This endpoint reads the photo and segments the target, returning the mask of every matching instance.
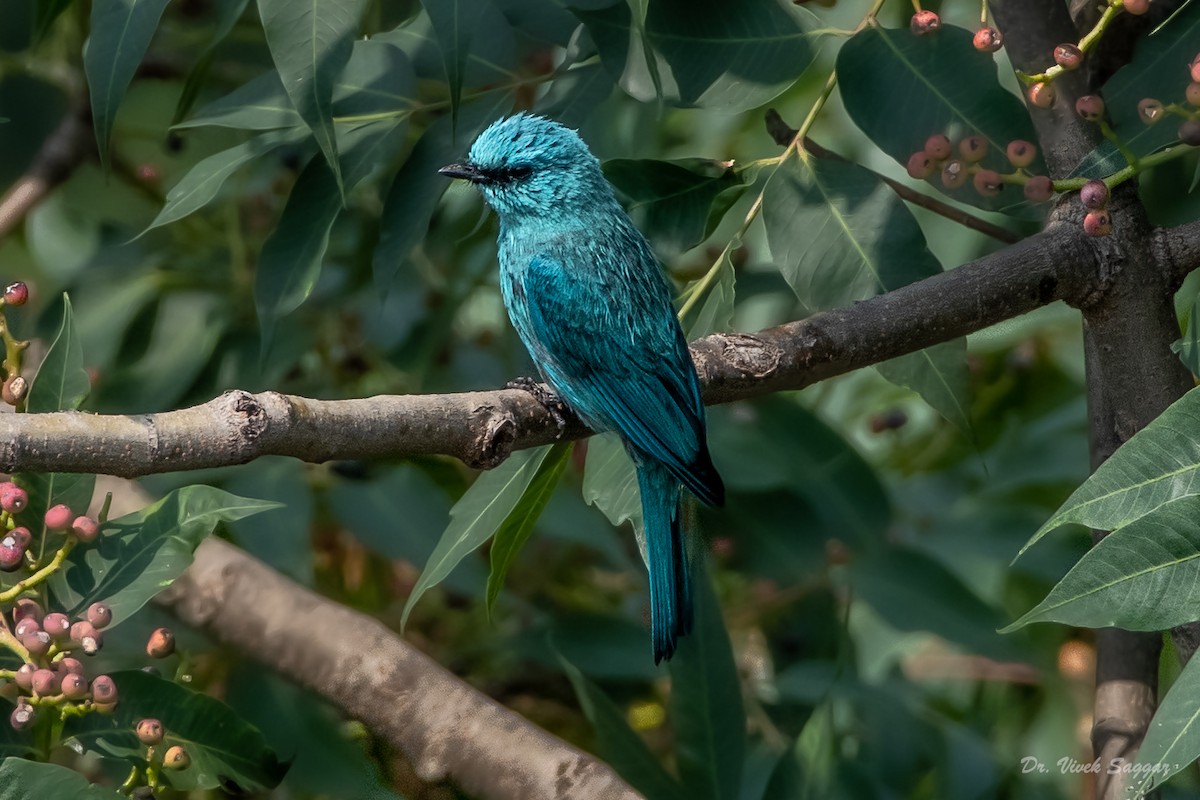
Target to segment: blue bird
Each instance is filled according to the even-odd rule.
[[[707,449],[704,410],[697,374],[672,306],[672,291],[649,244],[619,204],[596,159],[576,132],[543,117],[520,113],[493,123],[471,146],[467,161],[442,168],[440,174],[473,182],[499,217],[500,286],[509,317],[547,384],[593,431],[617,431],[636,466],[642,504],[649,571],[653,652],[656,663],[674,654],[678,637],[691,632],[692,606],[688,555],[680,527],[681,486],[709,505],[723,505],[725,489]]]

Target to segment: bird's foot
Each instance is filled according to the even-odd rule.
[[[532,395],[535,400],[550,414],[556,425],[559,435],[565,430],[567,407],[560,397],[544,384],[529,376],[522,376],[508,382],[504,388],[524,391]]]

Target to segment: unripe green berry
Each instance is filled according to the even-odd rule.
[[[1033,106],[1038,108],[1047,109],[1052,106],[1056,98],[1056,91],[1052,83],[1046,82],[1039,82],[1030,86],[1027,92],[1029,103]]]
[[[981,169],[974,174],[973,179],[973,186],[979,194],[985,197],[993,197],[999,195],[1003,187],[1003,183],[998,173],[993,170],[987,169]]]
[[[1083,223],[1084,230],[1087,235],[1095,237],[1102,237],[1111,234],[1111,219],[1109,213],[1106,209],[1096,209],[1088,212],[1085,216]]]
[[[96,629],[102,629],[106,627],[111,623],[113,615],[110,606],[102,602],[96,602],[89,606],[86,612],[87,621],[91,623]]]
[[[68,530],[75,515],[69,507],[63,504],[57,504],[46,511],[44,518],[46,529],[52,531],[59,532]]]
[[[153,631],[147,642],[146,651],[149,656],[155,658],[164,658],[172,654],[175,649],[175,638],[173,633],[170,629],[163,627]]]
[[[988,142],[985,137],[977,135],[973,135],[963,139],[959,144],[959,151],[963,159],[969,163],[976,163],[982,160],[986,155],[988,151]]]
[[[919,151],[912,154],[909,159],[906,167],[908,175],[913,178],[920,180],[929,177],[935,170],[935,165],[933,161],[925,151]]]
[[[944,165],[941,174],[941,180],[944,186],[949,189],[954,189],[963,186],[966,182],[969,173],[965,164],[961,161],[956,159],[948,162]]]
[[[1123,4],[1125,11],[1134,15],[1142,15],[1147,13],[1150,7],[1150,0],[1123,0]]]
[[[976,31],[973,38],[973,45],[976,50],[988,53],[995,52],[1001,48],[1002,44],[1002,36],[998,30],[992,27],[985,27]]]
[[[95,703],[100,704],[107,704],[111,705],[116,703],[118,699],[118,692],[114,681],[107,675],[100,675],[93,679],[91,685],[91,694]]]
[[[150,746],[160,743],[164,737],[164,728],[160,720],[152,718],[147,718],[139,721],[136,726],[135,730],[137,737],[142,744]]]
[[[940,28],[940,18],[934,11],[923,10],[915,13],[912,18],[910,24],[912,33],[918,36],[926,35],[934,32]]]
[[[1038,175],[1030,178],[1026,183],[1023,190],[1025,197],[1032,202],[1038,203],[1048,201],[1053,195],[1053,185],[1049,177],[1042,175]]]
[[[168,749],[163,757],[163,768],[171,770],[179,770],[186,769],[190,764],[190,756],[182,746],[176,745]]]
[[[1101,209],[1107,206],[1110,195],[1108,187],[1102,180],[1097,179],[1093,179],[1086,182],[1080,191],[1080,200],[1085,207],[1089,209]]]
[[[1083,95],[1078,98],[1076,102],[1076,111],[1079,116],[1086,120],[1094,122],[1098,121],[1104,116],[1105,106],[1103,99],[1096,95]]]
[[[933,161],[942,161],[950,157],[952,150],[952,145],[950,139],[943,134],[932,134],[926,141],[923,150]]]
[[[1139,116],[1142,122],[1147,125],[1154,125],[1162,119],[1165,112],[1163,105],[1160,101],[1154,98],[1144,98],[1139,101],[1137,108]]]
[[[72,532],[80,542],[89,543],[95,540],[99,534],[100,528],[98,521],[86,515],[82,515],[75,518],[70,526]]]
[[[1015,167],[1020,168],[1025,168],[1032,164],[1036,157],[1037,153],[1037,149],[1032,143],[1025,140],[1015,140],[1007,144],[1006,151],[1006,156],[1011,164]]]
[[[1072,43],[1065,43],[1056,46],[1053,52],[1054,61],[1065,70],[1073,70],[1078,68],[1082,64],[1083,58],[1083,53],[1077,45]]]
[[[1200,119],[1189,119],[1182,123],[1178,131],[1178,136],[1182,143],[1192,146],[1200,146]]]
[[[71,672],[61,676],[60,680],[61,686],[61,692],[67,700],[80,700],[87,696],[88,692],[88,686],[86,678],[83,675]]]

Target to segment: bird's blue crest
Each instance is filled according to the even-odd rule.
[[[519,113],[495,122],[479,135],[469,150],[469,164],[484,174],[496,178],[477,183],[485,197],[501,216],[519,216],[571,209],[585,209],[615,203],[611,188],[603,176],[599,164],[577,132],[547,118],[525,113]]]

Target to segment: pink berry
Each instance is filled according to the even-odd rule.
[[[155,745],[161,742],[164,737],[164,728],[160,720],[152,718],[147,718],[139,721],[136,726],[135,732],[140,742],[145,745]]]
[[[157,628],[151,635],[148,640],[146,648],[147,655],[154,658],[164,658],[172,654],[175,649],[175,638],[173,633],[169,628]]]
[[[111,607],[102,602],[97,602],[90,605],[86,612],[87,621],[91,623],[98,630],[106,627],[111,623],[113,616]]]
[[[1024,194],[1026,198],[1035,203],[1045,202],[1051,198],[1053,194],[1053,185],[1051,180],[1047,176],[1041,175],[1031,177],[1024,187]]]
[[[169,748],[163,756],[163,768],[171,770],[179,770],[186,769],[190,764],[190,756],[182,746],[177,745]]]
[[[56,668],[60,675],[73,674],[84,675],[84,668],[82,662],[72,657],[64,657],[55,664]]]
[[[39,667],[31,663],[24,663],[17,671],[14,677],[14,683],[21,689],[27,692],[32,691],[32,677]]]
[[[973,45],[977,51],[989,53],[995,52],[1001,48],[1003,42],[1001,33],[996,29],[992,27],[985,27],[976,31],[973,38]]]
[[[44,631],[39,630],[20,637],[20,644],[35,658],[45,655],[48,651],[52,643],[50,635]]]
[[[1107,185],[1101,180],[1097,179],[1093,179],[1086,182],[1080,191],[1080,200],[1085,207],[1093,210],[1106,208],[1110,194]]]
[[[61,504],[57,504],[48,509],[44,516],[44,522],[47,530],[58,532],[69,530],[75,515],[68,506]]]
[[[962,161],[956,160],[951,160],[945,164],[942,170],[941,177],[942,182],[945,187],[951,189],[957,188],[965,184],[969,173],[966,166]]]
[[[19,698],[16,707],[12,712],[10,716],[10,724],[13,729],[17,731],[22,731],[30,727],[33,723],[36,717],[35,707],[25,698]]]
[[[83,650],[86,655],[93,655],[101,649],[103,642],[101,634],[91,623],[85,620],[74,622],[70,630],[70,639]]]
[[[117,688],[113,680],[108,675],[100,675],[93,679],[91,686],[91,692],[93,700],[99,704],[116,704],[118,697]]]
[[[29,292],[27,284],[21,281],[17,281],[7,286],[4,291],[3,296],[3,300],[5,304],[13,306],[20,306],[25,304],[28,300]]]
[[[1100,120],[1104,116],[1105,106],[1103,99],[1096,95],[1083,95],[1076,100],[1076,111],[1079,116],[1086,120],[1095,122]]]
[[[934,32],[940,28],[940,17],[934,12],[926,10],[915,12],[910,23],[912,33],[919,36],[926,35]]]
[[[95,540],[99,534],[100,529],[98,521],[85,515],[82,515],[75,518],[71,524],[71,531],[81,543],[89,543]]]
[[[1178,136],[1182,143],[1192,146],[1200,146],[1200,119],[1190,119],[1183,122],[1178,129]]]
[[[1079,47],[1072,43],[1066,43],[1056,46],[1053,52],[1053,57],[1056,63],[1065,70],[1073,70],[1078,68],[1082,64],[1083,58],[1083,54]]]
[[[925,151],[919,151],[912,154],[907,163],[907,172],[910,177],[920,180],[928,177],[935,171],[935,164]]]
[[[60,678],[57,673],[50,669],[42,668],[35,671],[32,676],[31,683],[32,690],[36,695],[43,696],[53,695],[59,693],[60,689]]]
[[[982,169],[974,174],[973,181],[973,186],[979,194],[985,197],[993,197],[999,195],[1003,187],[1003,183],[998,173],[993,170],[987,169]]]
[[[21,512],[28,504],[28,495],[22,488],[11,482],[0,483],[0,509],[13,514]]]
[[[31,598],[25,597],[17,600],[12,612],[12,616],[14,624],[19,624],[23,619],[31,618],[40,623],[44,613],[39,604]]]
[[[7,536],[4,540],[0,540],[0,572],[15,572],[23,566],[25,561],[25,547],[18,547],[12,540],[12,536]]]
[[[982,160],[986,155],[988,151],[988,140],[982,136],[974,135],[964,138],[959,144],[959,151],[963,159],[969,163],[976,163]]]
[[[1014,140],[1007,145],[1006,150],[1006,156],[1011,164],[1015,167],[1020,168],[1028,167],[1036,159],[1037,149],[1033,144],[1024,140]]]
[[[1084,230],[1087,235],[1095,237],[1102,237],[1111,234],[1111,219],[1108,211],[1104,209],[1096,209],[1088,212],[1085,216],[1083,223]]]
[[[28,383],[25,378],[19,375],[9,375],[0,386],[0,398],[7,404],[14,407],[24,400],[28,392]]]
[[[15,624],[13,631],[14,635],[18,638],[34,633],[41,630],[41,620],[30,617],[25,617]]]
[[[1164,114],[1164,108],[1161,102],[1154,98],[1143,98],[1139,102],[1137,107],[1140,119],[1145,125],[1153,125],[1160,121]]]
[[[1150,7],[1150,0],[1123,0],[1124,9],[1128,12],[1134,15],[1141,15],[1147,13]]]
[[[1200,82],[1200,52],[1193,59],[1189,67],[1190,77],[1193,82]]]
[[[69,638],[71,623],[67,615],[59,612],[53,612],[46,615],[42,623],[42,628],[56,641],[64,641]]]
[[[1056,96],[1056,92],[1052,84],[1047,82],[1038,82],[1029,87],[1027,94],[1029,103],[1035,107],[1045,109],[1050,108],[1054,103]]]
[[[924,147],[924,151],[933,161],[942,161],[950,157],[952,150],[951,142],[949,138],[942,134],[933,134],[926,141]]]
[[[84,698],[88,692],[88,686],[86,678],[81,674],[72,672],[61,676],[61,692],[66,699],[71,700],[78,700]]]

